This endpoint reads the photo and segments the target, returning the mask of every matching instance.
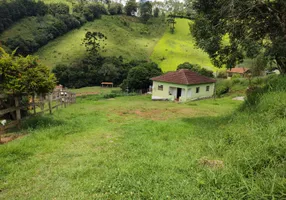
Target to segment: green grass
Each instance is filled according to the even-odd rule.
[[[108,51],[101,53],[105,56],[123,56],[126,60],[130,60],[134,59],[139,60],[148,60],[156,43],[161,37],[161,36],[164,31],[165,24],[159,21],[161,19],[154,19],[154,24],[145,25],[141,23],[135,18],[123,16],[102,16],[102,19],[87,23],[82,27],[80,29],[74,30],[54,40],[42,48],[35,54],[39,56],[41,62],[53,68],[57,64],[62,63],[69,64],[83,57],[86,53],[85,47],[82,44],[83,39],[87,31],[100,31],[108,37],[105,49]]]
[[[121,97],[109,100],[100,99],[96,95],[78,98],[77,103],[65,109],[61,109],[51,116],[45,115],[39,118],[26,121],[21,132],[28,135],[5,145],[0,146],[0,199],[152,199],[285,199],[285,159],[286,125],[284,120],[281,116],[265,115],[261,112],[272,112],[258,107],[261,113],[243,111],[237,111],[242,102],[232,100],[228,97],[215,100],[211,99],[180,104],[171,102],[156,102],[150,100],[150,96],[143,96]],[[276,108],[286,105],[284,95],[276,94],[266,96],[261,103],[262,107],[269,105],[269,100],[280,103]],[[224,167],[218,168],[203,164],[205,160],[219,160],[224,163]],[[80,90],[90,91],[90,88]]]
[[[188,24],[191,20],[183,19],[176,19],[175,32],[174,34],[170,33],[169,27],[166,29],[165,33],[161,39],[155,47],[151,57],[152,60],[159,64],[163,71],[175,71],[178,65],[185,62],[189,62],[193,64],[198,64],[208,69],[215,70],[215,69],[211,63],[209,58],[207,54],[202,51],[194,46],[194,40],[190,33]]]

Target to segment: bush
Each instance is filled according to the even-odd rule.
[[[227,78],[227,74],[226,70],[219,70],[216,76],[218,77],[216,78]]]
[[[220,97],[225,94],[229,92],[230,91],[231,83],[229,80],[221,80],[217,82],[216,87],[216,94],[219,98]]]

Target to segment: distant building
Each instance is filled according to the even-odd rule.
[[[250,70],[250,69],[242,67],[239,68],[237,67],[233,68],[229,69],[231,70],[227,70],[227,76],[230,77],[231,77],[235,74],[237,74],[241,76],[241,77],[245,77],[247,75],[251,73]]]
[[[182,69],[177,71],[169,72],[163,75],[151,78],[153,82],[152,100],[175,100],[183,102],[197,99],[213,97],[215,89],[215,84],[216,80],[208,77],[197,74],[197,73],[187,69]]]

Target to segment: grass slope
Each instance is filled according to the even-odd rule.
[[[57,64],[62,63],[68,64],[82,58],[86,54],[85,48],[82,44],[82,41],[87,31],[100,31],[108,37],[106,48],[108,51],[101,53],[106,56],[123,56],[126,60],[141,59],[148,60],[156,43],[161,37],[165,29],[165,24],[160,22],[160,19],[155,19],[154,23],[150,25],[145,25],[141,23],[135,18],[124,16],[102,16],[102,19],[87,23],[79,29],[71,31],[63,36],[56,39],[40,49],[36,54],[44,64],[53,67]]]
[[[206,68],[213,70],[215,69],[211,63],[208,55],[201,50],[196,48],[194,45],[194,40],[190,34],[189,27],[188,23],[191,21],[185,19],[176,19],[175,32],[174,34],[171,34],[169,29],[167,28],[164,35],[155,47],[151,57],[152,60],[159,64],[163,71],[172,71],[176,70],[177,66],[182,63],[187,62],[194,64],[198,64]]]
[[[285,115],[282,111],[285,107],[285,93],[266,94],[257,108],[260,112],[234,112],[242,102],[232,100],[228,97],[215,100],[210,99],[182,104],[170,102],[152,102],[149,96],[122,97],[108,100],[101,99],[97,96],[88,96],[77,99],[77,103],[65,109],[60,109],[51,116],[47,115],[26,122],[23,127],[30,127],[22,130],[27,136],[4,145],[0,146],[0,199],[159,199],[285,199],[285,141]],[[206,161],[217,160],[223,163],[217,167]],[[273,108],[282,110],[281,112],[271,111]],[[265,108],[271,109],[266,116]]]

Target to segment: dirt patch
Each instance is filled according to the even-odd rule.
[[[77,98],[79,96],[93,95],[99,94],[99,92],[84,92],[80,93],[76,93]]]
[[[11,135],[7,136],[1,136],[0,144],[4,144],[17,139],[20,138],[24,137],[26,135]]]
[[[208,168],[220,169],[224,168],[224,162],[221,160],[210,160],[205,158],[201,158],[199,161],[199,164],[203,166],[210,167]]]

